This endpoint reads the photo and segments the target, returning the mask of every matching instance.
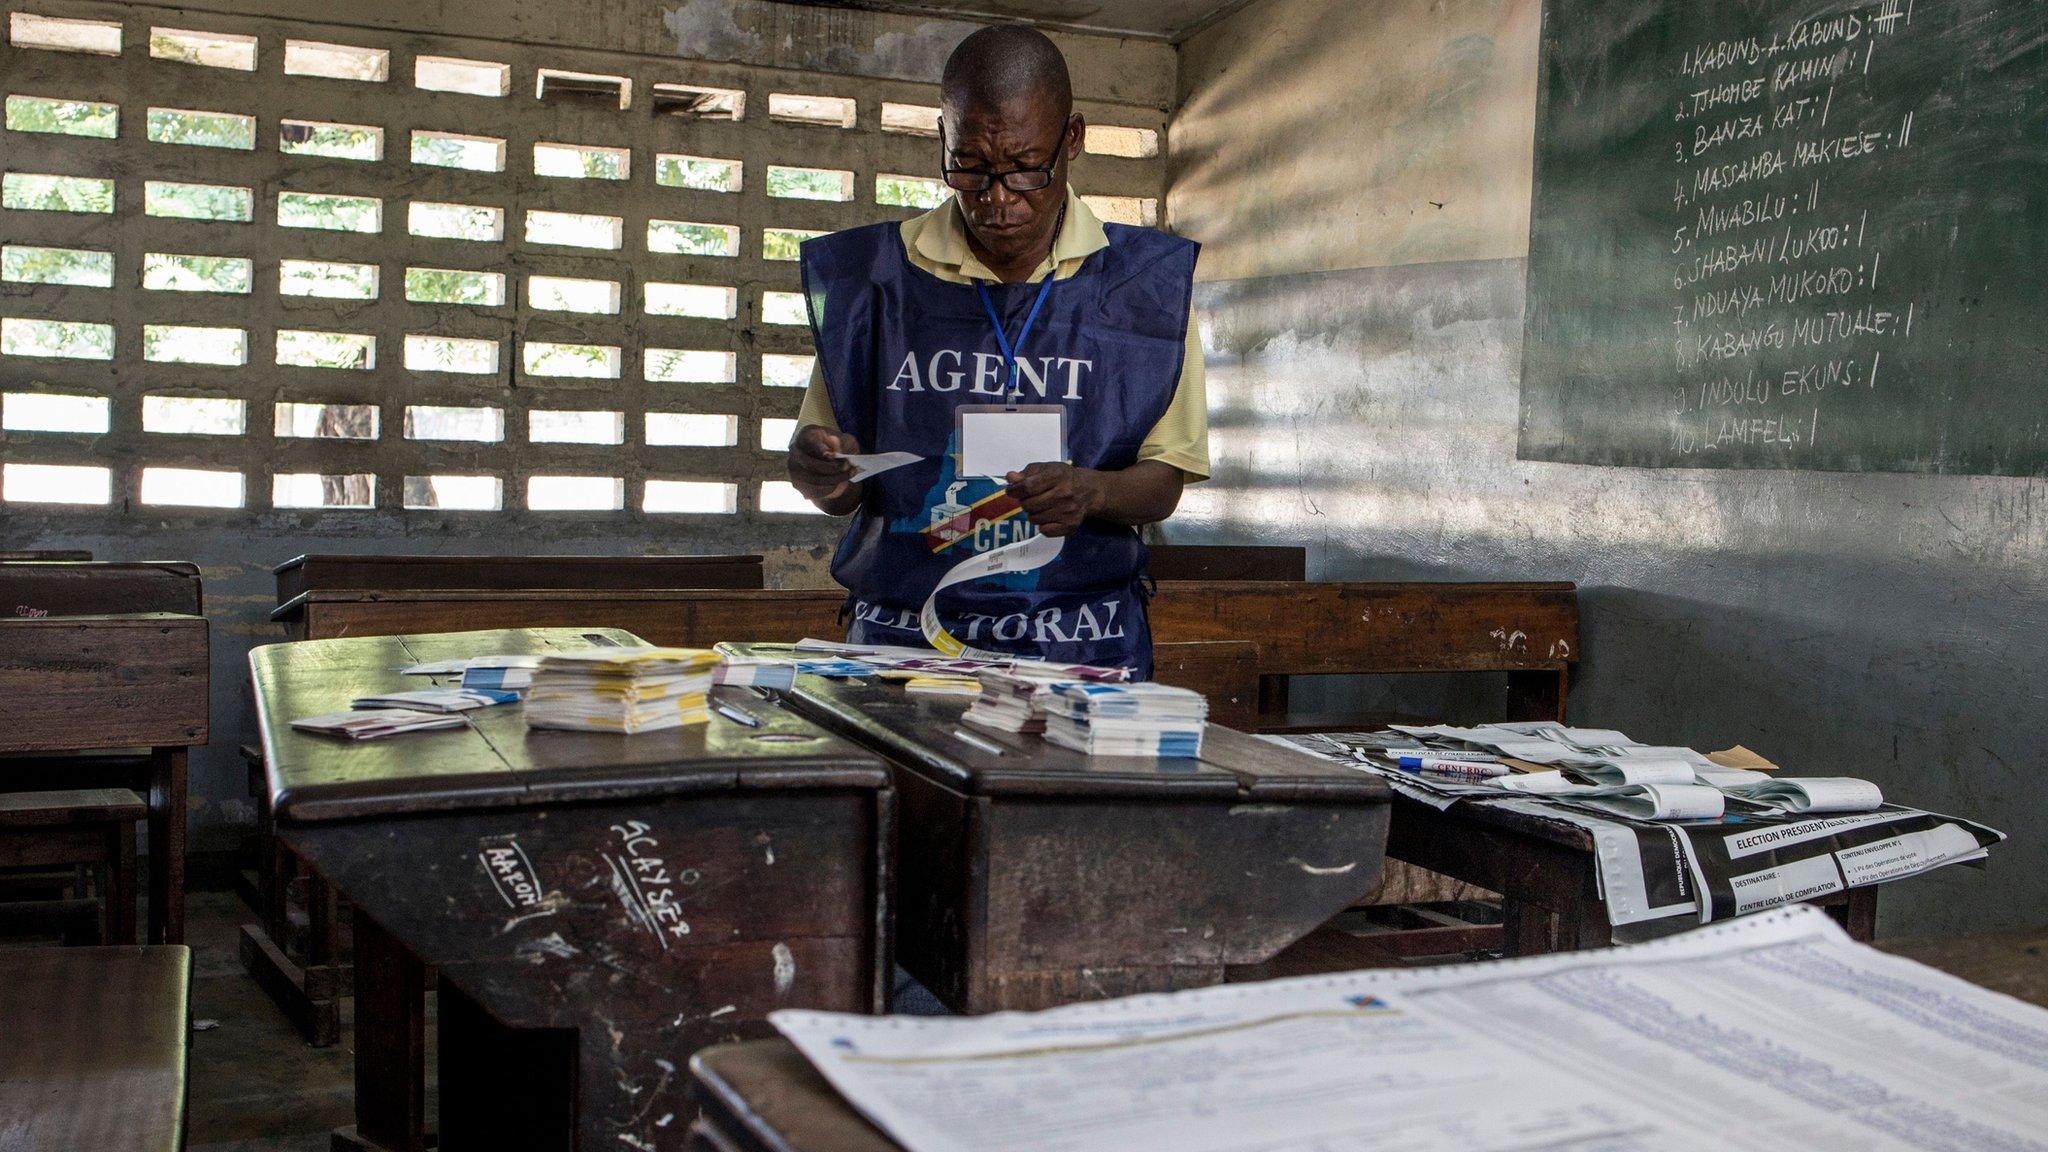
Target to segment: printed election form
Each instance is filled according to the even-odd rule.
[[[940,1019],[781,1011],[770,1019],[849,1101],[914,1152],[1275,1152],[1312,1147],[1319,1152],[1631,1152],[1758,1147],[1787,1150],[2048,1150],[2048,1011],[1851,942],[1822,911],[1785,908],[1644,945],[1435,969],[1379,970],[1075,1005],[1038,1013]]]

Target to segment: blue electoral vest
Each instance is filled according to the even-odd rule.
[[[802,245],[802,275],[820,368],[838,427],[858,437],[864,452],[908,451],[924,459],[873,477],[833,560],[832,573],[851,592],[851,642],[923,647],[918,610],[943,575],[966,557],[1026,538],[1036,531],[999,479],[956,476],[955,407],[1006,403],[1007,374],[992,323],[974,286],[943,281],[909,262],[897,223],[881,223],[812,239]],[[1153,230],[1109,224],[1107,247],[1090,255],[1075,275],[1053,284],[1024,347],[1016,348],[1022,404],[1065,407],[1069,463],[1107,471],[1128,468],[1171,400],[1182,370],[1197,244]],[[1140,586],[1147,553],[1135,529],[1090,519],[1068,539],[1060,555],[1042,568],[959,584],[940,594],[937,607],[948,632],[972,646],[1052,660],[1128,667],[1149,678],[1152,650]],[[1041,286],[987,284],[1006,333],[1017,333]]]

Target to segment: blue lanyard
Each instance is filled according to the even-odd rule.
[[[1054,273],[1049,270],[1013,344],[1005,334],[1001,320],[984,282],[976,279],[975,287],[993,328],[1008,374],[1008,398],[1013,405],[1019,395],[1019,369],[1015,351],[1023,346],[1048,296],[1054,281]]]

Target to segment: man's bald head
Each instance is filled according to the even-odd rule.
[[[1064,56],[1047,36],[1025,24],[989,26],[968,36],[952,52],[942,74],[940,96],[943,113],[955,120],[971,108],[1001,109],[1020,100],[1044,99],[1062,120],[1072,112],[1071,82]]]

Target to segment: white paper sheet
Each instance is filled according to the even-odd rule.
[[[914,1152],[1524,1152],[1685,1152],[1747,1147],[1802,1152],[2010,1149],[2042,1152],[2048,1141],[2048,1012],[1853,943],[1817,909],[1777,910],[1636,947],[1442,968],[1373,971],[1085,1004],[1038,1013],[935,1019],[782,1011],[770,1018],[854,1104]]]
[[[1064,415],[1061,410],[1044,411],[1035,408],[1015,411],[960,412],[960,477],[1002,477],[1038,462],[1057,462],[1065,459]]]
[[[850,464],[854,470],[849,482],[858,483],[877,475],[918,461],[924,458],[913,453],[900,451],[882,453],[843,455],[835,457]]]

